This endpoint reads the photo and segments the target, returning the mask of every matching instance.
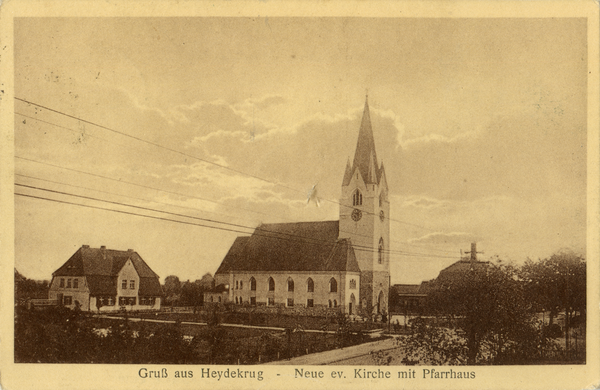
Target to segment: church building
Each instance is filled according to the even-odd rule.
[[[215,290],[205,294],[205,302],[231,302],[238,304],[316,308],[337,308],[348,315],[388,312],[389,274],[389,248],[390,234],[388,188],[383,164],[379,165],[376,152],[368,102],[366,100],[353,162],[348,161],[342,180],[339,216],[339,220],[335,221],[262,224],[249,236],[237,237],[215,274]]]

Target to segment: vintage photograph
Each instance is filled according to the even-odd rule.
[[[257,365],[294,366],[293,376],[320,378],[309,366],[355,366],[348,378],[381,380],[384,366],[397,378],[454,379],[455,385],[475,378],[477,366],[585,366],[589,361],[588,344],[588,225],[589,217],[588,19],[573,17],[545,18],[311,17],[270,16],[152,17],[14,17],[14,332],[14,364],[134,364],[136,378],[204,378],[204,369],[259,383]]]

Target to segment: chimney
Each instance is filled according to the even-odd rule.
[[[107,247],[103,245],[99,248],[105,250],[106,248]]]
[[[134,252],[134,250],[133,249],[129,249],[126,251],[130,252]]]
[[[82,248],[86,249],[89,248],[89,245],[82,245]]]

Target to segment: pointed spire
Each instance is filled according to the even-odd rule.
[[[373,152],[371,152],[369,160],[369,168],[367,182],[372,183],[378,183],[377,166],[374,160]]]
[[[352,167],[351,167],[349,158],[348,158],[346,167],[345,171],[342,185],[345,186],[349,185],[352,177]]]
[[[367,184],[377,183],[377,175],[372,176],[369,180],[371,165],[373,162],[375,169],[378,165],[373,134],[371,125],[370,114],[368,103],[368,94],[365,101],[364,110],[357,143],[353,164],[353,169],[358,169],[363,178]]]

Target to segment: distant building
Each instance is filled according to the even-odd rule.
[[[158,277],[138,254],[131,249],[124,251],[107,249],[103,246],[99,248],[91,248],[85,244],[73,254],[69,260],[54,272],[49,291],[49,299],[69,308],[79,307],[82,311],[115,311],[123,307],[127,310],[156,310],[160,309],[163,292]]]
[[[390,296],[390,310],[396,313],[403,314],[423,314],[427,297],[429,282],[424,280],[421,284],[396,284],[391,287]]]
[[[357,314],[361,311],[368,315],[388,311],[389,277],[390,209],[388,195],[388,186],[383,164],[379,165],[372,130],[368,102],[365,103],[353,164],[348,161],[342,180],[339,214],[339,220],[331,221],[266,224],[261,225],[248,237],[237,237],[215,274],[216,288],[205,295],[205,302],[218,301],[242,304],[293,307],[291,306],[330,308],[339,308],[343,313]]]

